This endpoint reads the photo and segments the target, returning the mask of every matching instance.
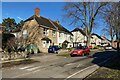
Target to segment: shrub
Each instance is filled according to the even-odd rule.
[[[68,51],[72,51],[73,48],[68,48],[67,47]]]
[[[99,46],[95,46],[94,49],[99,49]]]
[[[65,49],[67,48],[67,44],[62,44],[62,48]]]

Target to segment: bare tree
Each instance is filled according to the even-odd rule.
[[[64,17],[65,18],[66,16],[66,18],[71,20],[71,24],[80,24],[84,25],[86,34],[87,36],[87,45],[90,45],[90,36],[93,29],[95,25],[93,24],[95,24],[96,16],[99,15],[101,8],[105,6],[107,3],[102,3],[88,2],[80,2],[76,3],[66,3],[65,7],[64,5],[64,10],[66,13]]]
[[[120,43],[120,41],[119,41],[119,27],[120,27],[120,20],[119,20],[120,19],[119,16],[120,15],[120,5],[119,5],[119,2],[114,2],[114,3],[111,3],[108,5],[110,7],[106,8],[105,13],[107,14],[105,15],[106,17],[105,18],[107,20],[109,26],[110,25],[112,29],[109,30],[113,30],[115,34],[116,37],[116,40],[117,40],[117,49],[119,51],[119,43]],[[106,18],[107,18],[107,19]],[[112,34],[113,34],[113,33]],[[112,37],[113,37],[113,36]]]
[[[112,18],[111,15],[104,15],[106,16],[105,19],[106,23],[107,23],[106,27],[103,28],[102,31],[104,34],[108,36],[108,34],[111,38],[111,42],[112,46],[114,46],[114,42],[115,32],[112,19],[110,18]]]

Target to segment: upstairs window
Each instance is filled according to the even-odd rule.
[[[56,31],[54,29],[52,32],[52,36],[55,37],[56,35]]]
[[[49,34],[49,29],[48,28],[44,28],[43,30],[43,34],[46,36],[50,35]]]
[[[62,33],[59,33],[59,37],[62,37]]]
[[[64,35],[67,40],[67,34],[65,33]]]

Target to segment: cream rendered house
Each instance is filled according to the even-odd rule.
[[[58,20],[56,22],[52,21],[53,22],[55,27],[56,27],[57,31],[57,45],[62,46],[63,44],[67,44],[67,48],[73,47],[72,42],[72,38],[73,34],[68,30],[61,25]]]
[[[71,31],[73,35],[73,47],[77,47],[80,43],[82,46],[86,45],[87,38],[85,33],[84,33],[82,29],[78,28],[75,28],[75,29]]]
[[[100,37],[103,39],[102,42],[102,46],[104,46],[111,45],[111,41],[109,40],[104,36]]]
[[[94,33],[91,34],[91,38],[90,42],[93,47],[96,46],[101,46],[102,41],[103,39],[98,35]]]

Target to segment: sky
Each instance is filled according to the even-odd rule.
[[[58,20],[60,21],[60,24],[66,28],[71,31],[72,30],[76,27],[73,25],[68,25],[71,23],[68,21],[62,21],[64,20],[63,15],[66,13],[63,10],[63,8],[66,3],[64,2],[2,2],[2,19],[10,17],[10,18],[14,18],[18,24],[21,20],[25,20],[27,19],[33,15],[34,15],[34,10],[36,7],[40,8],[40,15],[44,17],[48,18],[55,21]],[[93,28],[93,32],[101,36],[104,34],[101,32],[102,28],[103,25],[104,27],[104,25],[103,21],[99,19],[99,20],[96,21],[100,24],[94,29]],[[0,20],[0,24],[2,21],[3,20]]]

